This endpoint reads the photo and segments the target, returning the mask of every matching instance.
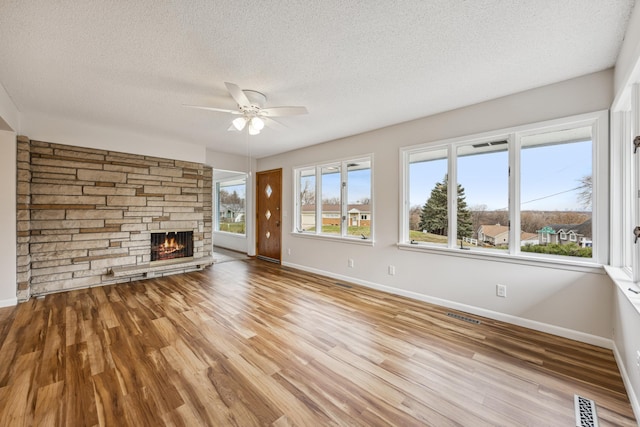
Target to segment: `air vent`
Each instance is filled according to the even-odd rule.
[[[472,146],[475,148],[481,148],[490,146],[494,146],[503,145],[508,143],[508,141],[504,140],[500,140],[502,141],[496,141],[483,143],[473,144]]]
[[[352,287],[351,285],[340,283],[338,282],[334,283],[338,286],[351,289]]]
[[[596,411],[596,406],[594,401],[583,397],[578,395],[574,395],[574,401],[576,421],[576,427],[598,427],[598,423]]]
[[[454,313],[449,312],[448,311],[447,316],[473,324],[478,324],[482,323],[479,320],[468,317]]]

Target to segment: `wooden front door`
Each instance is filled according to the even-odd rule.
[[[257,229],[256,233],[257,257],[270,261],[280,263],[281,259],[281,203],[282,181],[282,169],[266,171],[256,173],[256,201]]]

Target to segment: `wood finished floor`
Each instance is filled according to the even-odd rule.
[[[479,326],[450,318],[445,309],[363,288],[338,285],[335,281],[256,260],[220,263],[201,272],[57,294],[0,310],[0,426],[118,426],[199,425],[222,426],[430,425],[437,426],[574,426],[574,392],[597,401],[600,426],[633,426],[635,420],[611,351],[486,319]]]

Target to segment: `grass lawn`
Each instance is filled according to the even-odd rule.
[[[245,223],[243,222],[230,222],[228,223],[220,223],[219,226],[219,231],[234,233],[239,234],[245,234]]]
[[[365,227],[349,226],[347,234],[351,236],[360,236],[365,235],[368,239],[370,236],[370,227],[367,226]],[[322,234],[333,234],[340,235],[341,231],[340,230],[340,226],[336,225],[323,225],[322,230]],[[315,227],[314,227],[306,230],[306,231],[313,232],[315,231]]]

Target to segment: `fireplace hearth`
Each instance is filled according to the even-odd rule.
[[[172,231],[166,232],[162,232],[155,232],[151,233],[151,262],[173,260],[181,258],[193,257],[193,231]]]

